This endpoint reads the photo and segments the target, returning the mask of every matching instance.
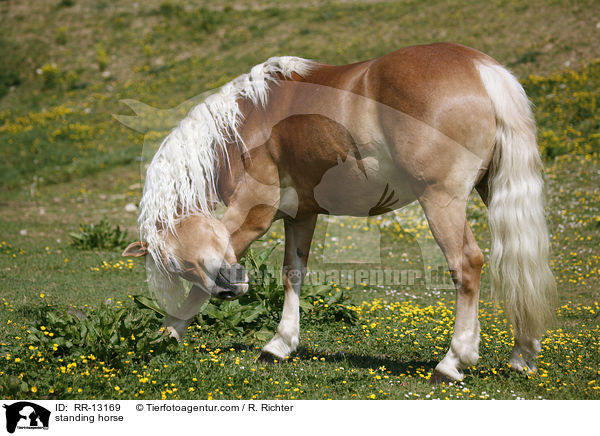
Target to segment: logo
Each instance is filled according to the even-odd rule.
[[[17,428],[22,429],[48,429],[49,421],[51,412],[43,407],[31,402],[21,401],[23,402],[17,402],[10,405],[2,405],[6,410],[6,428],[9,433],[14,433]]]

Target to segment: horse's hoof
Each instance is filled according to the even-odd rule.
[[[182,338],[180,334],[177,330],[177,329],[171,326],[165,327],[165,331],[164,336],[169,336],[167,337],[173,338],[177,340],[177,342],[181,342]]]
[[[263,350],[257,359],[258,362],[269,363],[269,364],[280,363],[283,359],[267,351]]]
[[[457,381],[456,379],[445,374],[439,371],[435,370],[431,377],[430,376],[429,383],[432,384],[437,384],[448,383]]]
[[[529,375],[533,375],[537,372],[537,368],[534,363],[530,360],[525,360],[521,358],[514,358],[509,361],[509,368],[513,371],[521,373],[525,373]]]

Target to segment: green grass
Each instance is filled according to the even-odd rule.
[[[179,2],[152,1],[114,5],[90,0],[0,3],[0,346],[0,398],[293,398],[297,399],[438,398],[600,398],[600,307],[600,199],[598,90],[600,49],[589,35],[596,33],[597,2],[542,1],[448,2],[327,3],[305,7],[281,0],[263,8],[227,2],[217,9],[208,2],[185,6]],[[184,104],[154,128],[156,138],[146,138],[117,122],[111,114],[132,114],[120,99],[136,99],[167,110],[248,70],[271,55],[293,54],[332,63],[345,63],[376,56],[405,45],[449,39],[482,49],[517,72],[535,105],[540,144],[546,165],[548,219],[552,236],[552,265],[561,294],[556,325],[546,334],[537,376],[511,373],[506,364],[511,345],[510,331],[497,307],[490,303],[488,276],[484,268],[481,303],[482,338],[480,363],[459,384],[430,386],[426,379],[449,345],[453,316],[453,290],[428,290],[418,283],[390,286],[340,285],[350,300],[346,304],[360,319],[354,324],[303,316],[299,352],[283,364],[267,365],[254,362],[265,340],[228,331],[215,323],[193,324],[183,344],[136,355],[136,339],[128,337],[112,362],[90,347],[59,353],[32,340],[27,330],[43,336],[44,312],[67,314],[70,305],[93,317],[145,316],[129,296],[146,293],[143,261],[123,261],[118,250],[81,250],[70,245],[69,233],[79,232],[80,224],[98,223],[103,218],[136,235],[135,213],[124,207],[139,202],[142,184],[138,159],[144,140],[157,140],[191,103]],[[309,267],[355,269],[351,264],[324,264],[324,258],[335,253],[364,255],[368,241],[381,236],[382,265],[422,271],[420,248],[431,237],[415,207],[372,219],[319,219]],[[489,250],[489,239],[483,203],[475,195],[467,213],[485,255]],[[254,247],[260,251],[284,240],[280,222]],[[278,268],[283,249],[280,243],[269,264]],[[152,335],[157,324],[146,317],[144,334]],[[352,239],[332,239],[342,227]]]

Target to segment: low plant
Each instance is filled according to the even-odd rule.
[[[136,308],[104,304],[96,310],[87,309],[83,311],[72,308],[66,310],[53,306],[48,306],[40,309],[35,322],[29,329],[27,342],[45,356],[66,360],[83,356],[87,358],[101,361],[110,367],[120,368],[128,361],[142,361],[150,359],[154,353],[162,353],[176,341],[164,335],[159,317],[152,312],[135,310]]]
[[[98,67],[101,72],[105,71],[108,65],[109,59],[108,53],[107,52],[104,47],[100,44],[98,44],[95,48],[96,56],[96,60]]]
[[[80,87],[81,87],[80,77],[77,71],[72,70],[68,70],[70,71],[67,71],[64,77],[66,83],[69,90],[76,89]]]
[[[123,248],[128,244],[127,231],[122,231],[118,225],[112,226],[105,216],[98,224],[81,224],[78,233],[70,233],[71,245],[84,250],[90,250],[94,249],[109,250],[116,248]]]
[[[3,35],[0,35],[0,52],[4,54],[0,58],[0,98],[7,94],[11,87],[19,85],[21,82],[20,72],[22,68],[21,64],[23,60],[21,55],[20,57],[17,52],[18,45],[14,40],[5,38]]]
[[[39,74],[42,76],[44,88],[51,88],[57,85],[60,78],[60,71],[55,64],[45,64],[39,69]]]
[[[230,301],[220,300],[211,300],[203,308],[197,319],[197,323],[221,334],[231,334],[244,337],[249,340],[264,341],[270,339],[275,333],[283,306],[284,294],[284,287],[278,280],[275,273],[268,268],[267,261],[276,246],[258,253],[251,249],[241,261],[248,273],[250,283],[248,292],[237,300]],[[349,303],[348,298],[343,291],[328,285],[303,285],[299,304],[301,315],[315,322],[343,322],[351,324],[356,320],[356,313],[346,307]],[[135,300],[141,305],[161,313],[156,304],[146,297],[136,295]]]
[[[275,332],[279,321],[284,299],[284,289],[274,273],[270,271],[267,262],[276,246],[258,253],[251,249],[241,261],[248,273],[250,284],[248,292],[236,301],[213,300],[205,305],[200,315],[201,323],[212,326],[221,332],[240,334],[248,338],[263,341],[270,339]],[[300,300],[300,314],[325,322],[332,321],[355,322],[355,314],[344,306],[349,302],[341,289],[336,289],[331,285],[303,285]]]
[[[60,45],[66,45],[66,44],[68,40],[68,27],[64,26],[61,26],[56,29],[55,38],[56,43]]]
[[[162,17],[177,16],[182,16],[185,12],[182,6],[167,0],[168,1],[162,1],[159,6],[155,13]]]

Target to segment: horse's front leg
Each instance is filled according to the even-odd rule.
[[[162,326],[168,335],[180,341],[182,340],[188,327],[193,320],[193,318],[200,310],[206,301],[207,302],[210,298],[209,293],[199,287],[194,285],[191,289],[185,301],[181,304],[179,309],[174,313],[167,316],[164,320]]]
[[[301,219],[289,220],[284,220],[285,234],[285,250],[283,270],[283,280],[285,291],[284,304],[281,319],[276,334],[264,348],[259,358],[260,360],[271,361],[275,359],[282,360],[296,350],[299,340],[300,321],[299,306],[301,287],[305,275],[309,252],[317,218],[316,214]]]

